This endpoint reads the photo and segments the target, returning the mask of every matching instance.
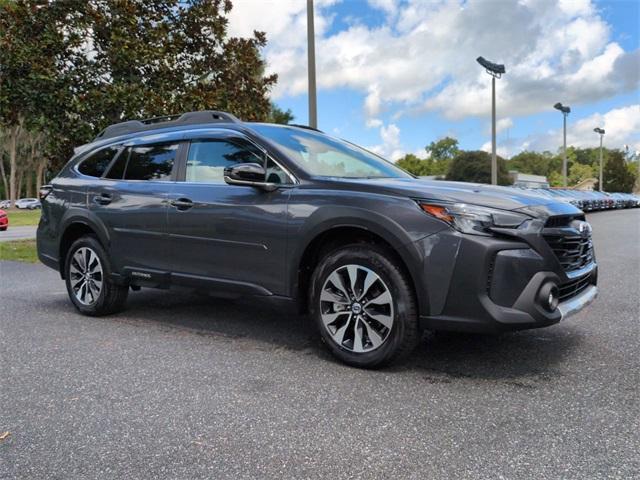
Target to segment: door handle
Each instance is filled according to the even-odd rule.
[[[170,202],[171,206],[175,207],[177,210],[184,211],[189,209],[193,207],[194,204],[193,204],[192,200],[185,198],[178,198],[180,199],[173,200]]]
[[[101,195],[97,195],[93,197],[94,204],[95,203],[96,203],[100,205],[108,205],[112,200],[112,194],[102,193]]]

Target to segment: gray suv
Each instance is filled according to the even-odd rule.
[[[552,325],[591,302],[596,296],[597,269],[591,238],[591,229],[582,212],[568,203],[503,187],[419,180],[389,162],[357,146],[306,127],[243,122],[224,112],[202,111],[169,118],[125,122],[108,127],[91,143],[80,147],[58,176],[41,191],[42,213],[37,236],[39,260],[60,272],[74,306],[83,314],[98,316],[122,310],[130,290],[184,286],[222,296],[253,297],[295,306],[311,314],[326,345],[340,360],[360,367],[377,367],[402,358],[411,352],[425,329],[473,332],[499,332]]]

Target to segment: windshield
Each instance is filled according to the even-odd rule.
[[[311,175],[316,176],[351,178],[413,178],[409,174],[387,161],[363,149],[344,141],[333,138],[318,132],[292,127],[258,124],[252,125],[253,129],[273,142],[303,169]]]

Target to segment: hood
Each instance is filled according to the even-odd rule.
[[[342,178],[332,180],[359,190],[407,196],[416,199],[425,199],[449,202],[458,202],[506,210],[520,210],[535,217],[557,215],[573,215],[582,213],[579,209],[568,203],[517,188],[460,182],[423,180],[415,178],[396,178],[350,179]]]

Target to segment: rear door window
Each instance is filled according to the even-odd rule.
[[[101,177],[104,173],[116,154],[118,153],[118,148],[114,147],[107,147],[92,154],[78,165],[78,171],[84,175],[94,177]]]
[[[118,157],[109,170],[105,178],[112,179],[123,179],[124,173],[131,148],[129,147],[122,152]]]
[[[158,144],[132,147],[130,153],[124,176],[124,180],[170,180],[173,167],[179,146],[179,142],[170,144]]]

